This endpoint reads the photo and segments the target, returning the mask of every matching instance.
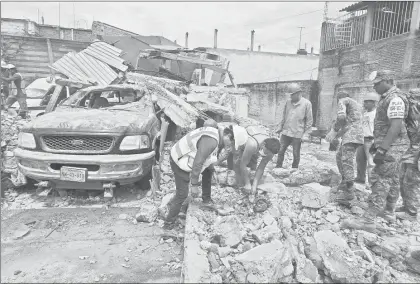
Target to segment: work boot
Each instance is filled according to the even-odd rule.
[[[363,230],[368,232],[375,233],[376,229],[376,225],[374,220],[370,220],[364,217],[360,218],[357,218],[347,219],[342,222],[341,227],[341,228],[345,229],[346,228],[358,230]]]
[[[420,261],[420,250],[416,250],[418,251],[414,251],[411,253],[411,257],[419,261]]]
[[[382,218],[388,222],[391,223],[395,223],[396,221],[396,216],[394,212],[391,212],[387,210],[385,210],[381,212],[377,215]]]
[[[412,222],[416,222],[417,220],[417,214],[411,214],[406,211],[404,212],[398,212],[396,215],[398,219],[411,221]]]
[[[214,201],[210,198],[203,200],[203,204],[209,206],[213,206],[215,205]]]
[[[351,200],[352,202],[355,198],[354,190],[354,186],[352,186],[349,188],[344,184],[345,187],[342,192],[339,193],[336,198],[336,202],[340,204],[348,206],[351,205]]]
[[[403,205],[404,206],[397,207],[395,210],[395,212],[406,212],[407,210],[405,206]]]
[[[171,231],[174,230],[176,224],[174,223],[176,222],[165,222],[163,227],[162,228],[167,231]]]

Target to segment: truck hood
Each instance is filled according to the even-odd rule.
[[[158,127],[159,121],[153,113],[135,111],[113,110],[114,111],[95,109],[75,109],[65,108],[48,113],[38,117],[25,125],[23,130],[26,132],[49,133],[105,133],[119,135],[125,135],[155,132],[150,129]]]

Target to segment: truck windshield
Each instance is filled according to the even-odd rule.
[[[86,95],[86,92],[82,91],[78,91],[72,95],[67,99],[63,101],[62,106],[76,106],[79,101]]]

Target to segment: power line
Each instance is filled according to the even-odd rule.
[[[269,22],[276,21],[292,17],[301,16],[299,15],[304,15],[321,11],[323,11],[323,9],[318,9],[320,10],[316,10],[304,13],[296,14],[283,17],[279,18],[272,19],[267,21],[258,22],[250,24],[246,24],[245,26],[256,25],[263,23],[267,23]]]

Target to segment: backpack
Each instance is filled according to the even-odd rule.
[[[409,92],[406,96],[409,105],[408,114],[405,120],[407,132],[411,145],[420,145],[420,93],[420,89],[414,89]],[[413,95],[414,93],[418,93],[417,97]]]

